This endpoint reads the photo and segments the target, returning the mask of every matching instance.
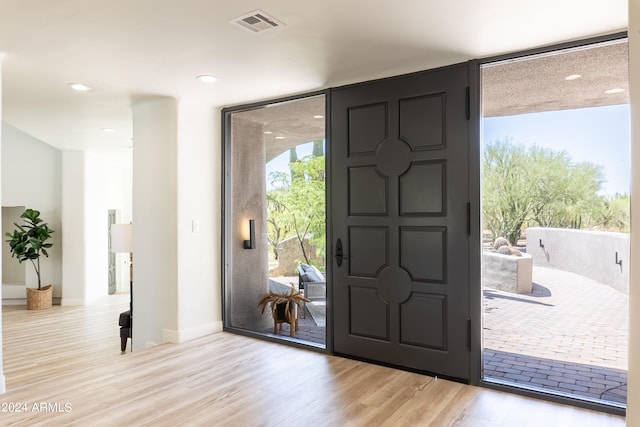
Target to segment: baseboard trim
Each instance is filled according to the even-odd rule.
[[[5,306],[26,306],[27,302],[26,303],[26,298],[9,298],[5,299],[2,299],[2,305]],[[62,305],[61,300],[63,300],[59,297],[53,297],[52,300],[52,304],[55,305]]]
[[[80,306],[87,305],[87,302],[85,298],[60,298],[60,305],[63,306]],[[54,302],[56,298],[54,296]]]
[[[175,343],[179,343],[202,337],[203,336],[210,335],[222,331],[223,327],[222,321],[218,321],[188,329],[178,330],[163,329],[163,342]]]

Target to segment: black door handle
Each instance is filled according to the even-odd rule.
[[[347,259],[346,255],[345,257],[344,255],[342,242],[340,238],[339,237],[336,244],[335,259],[336,257],[337,266],[339,267],[342,265],[343,259]]]

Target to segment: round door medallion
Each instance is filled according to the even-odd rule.
[[[411,294],[411,277],[404,269],[397,267],[387,266],[380,274],[378,278],[378,290],[381,296],[388,302],[398,304],[407,300]]]
[[[410,167],[410,157],[411,151],[409,146],[404,142],[399,140],[391,141],[387,139],[377,148],[377,167],[385,176],[397,176],[403,174]]]

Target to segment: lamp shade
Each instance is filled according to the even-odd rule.
[[[112,224],[110,228],[111,242],[111,252],[118,253],[128,253],[133,252],[133,237],[132,224]]]

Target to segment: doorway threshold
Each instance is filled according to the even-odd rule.
[[[524,384],[491,377],[484,377],[478,385],[497,390],[552,402],[574,406],[621,416],[626,416],[626,405],[618,402],[612,402],[580,396],[559,391],[551,390],[529,384]]]

